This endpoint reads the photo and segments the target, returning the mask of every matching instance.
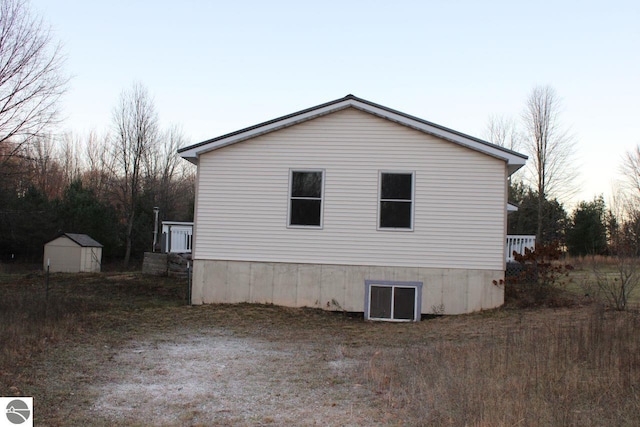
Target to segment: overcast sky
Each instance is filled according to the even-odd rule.
[[[67,58],[66,69],[73,77],[64,100],[64,129],[82,135],[91,130],[105,133],[110,125],[112,111],[122,91],[141,81],[154,97],[162,125],[181,124],[190,144],[351,94],[478,137],[483,137],[490,114],[520,116],[527,95],[535,85],[551,85],[563,100],[562,123],[571,129],[578,142],[574,160],[580,165],[582,186],[577,199],[591,199],[597,194],[609,195],[623,154],[640,143],[640,1],[392,1],[164,1],[120,1],[32,0],[32,8],[52,26],[55,37],[62,41]]]

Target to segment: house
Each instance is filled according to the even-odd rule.
[[[507,203],[507,178],[526,163],[526,156],[427,121],[350,95],[336,100],[180,149],[180,156],[198,165],[193,245],[193,271],[192,300],[193,304],[254,302],[299,307],[305,306],[365,313],[366,318],[404,321],[420,319],[421,313],[459,314],[502,306],[505,292],[499,284],[504,277]]]
[[[49,272],[100,272],[101,268],[102,249],[102,245],[87,235],[85,234],[65,233],[46,243],[44,247],[44,269],[49,268]]]

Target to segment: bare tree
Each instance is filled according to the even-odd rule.
[[[485,138],[492,143],[508,149],[516,151],[520,149],[522,142],[522,137],[517,121],[510,117],[499,115],[490,115],[485,131]]]
[[[141,193],[143,180],[145,176],[145,160],[158,142],[158,119],[154,104],[146,89],[141,84],[135,83],[130,91],[122,92],[119,104],[113,112],[114,133],[113,138],[113,154],[115,161],[115,181],[113,187],[118,190],[116,194],[121,208],[126,227],[125,242],[126,246],[124,262],[125,267],[128,266],[131,254],[136,207]]]
[[[35,137],[26,150],[30,166],[30,180],[32,184],[45,195],[48,199],[52,199],[61,195],[64,187],[64,179],[60,165],[57,159],[55,142],[52,136]]]
[[[517,121],[510,117],[502,115],[490,115],[485,132],[485,138],[492,143],[511,150],[515,151],[519,150],[522,143],[522,137]],[[508,178],[509,188],[512,184],[513,176],[511,174]]]
[[[568,197],[577,191],[574,181],[577,176],[577,169],[572,162],[574,153],[575,143],[574,138],[560,124],[559,117],[561,106],[561,102],[553,88],[549,86],[534,87],[529,96],[522,116],[524,128],[524,145],[530,156],[530,169],[533,186],[537,190],[538,204],[537,239],[541,239],[543,226],[544,202],[549,195],[557,198]]]
[[[59,44],[54,46],[50,31],[39,17],[32,15],[25,0],[0,0],[0,149],[0,172],[13,156],[21,154],[26,144],[30,143],[34,137],[41,136],[45,133],[48,126],[56,121],[58,101],[64,90],[68,79],[61,73],[64,60]]]
[[[159,143],[150,148],[146,153],[145,160],[146,171],[149,178],[166,183],[171,181],[175,178],[178,171],[178,165],[182,163],[176,151],[185,143],[185,138],[182,130],[178,125],[173,125],[159,136]]]
[[[636,205],[640,204],[640,144],[633,149],[626,152],[624,156],[620,170],[624,180],[622,188],[626,191],[631,199]]]
[[[82,162],[80,148],[80,141],[70,133],[65,133],[57,148],[57,152],[61,169],[62,170],[64,187],[67,187],[74,181],[81,178],[82,170]]]
[[[186,145],[186,138],[181,128],[176,125],[172,125],[160,135],[160,143],[156,145],[154,149],[150,151],[147,160],[147,174],[145,186],[154,199],[154,205],[160,207],[160,219],[165,220],[173,220],[186,221],[192,219],[192,205],[194,201],[194,167],[191,163],[182,161],[177,153],[179,147]]]
[[[109,138],[105,137],[101,137],[92,131],[86,138],[84,158],[84,172],[82,175],[83,184],[92,190],[100,200],[106,201],[110,201],[109,183],[112,181],[111,174],[115,172],[115,159]]]

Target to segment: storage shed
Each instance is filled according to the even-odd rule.
[[[65,233],[45,244],[44,249],[44,270],[49,263],[50,272],[100,272],[101,269],[102,245],[86,234]]]

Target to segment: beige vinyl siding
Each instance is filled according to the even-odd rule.
[[[204,154],[199,160],[196,218],[197,235],[193,257],[199,259],[352,265],[372,265],[499,270],[503,268],[506,206],[505,193],[505,162],[355,109],[350,108]],[[415,172],[414,231],[377,230],[378,182],[380,170]],[[324,169],[323,229],[303,229],[287,228],[289,169]]]

